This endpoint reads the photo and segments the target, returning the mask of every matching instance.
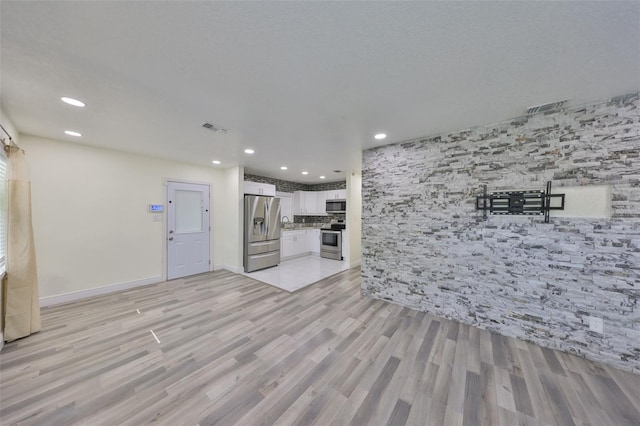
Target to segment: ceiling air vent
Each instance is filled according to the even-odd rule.
[[[561,108],[566,105],[569,99],[551,103],[550,103],[529,107],[527,108],[526,113],[529,114],[543,113],[557,110]]]
[[[221,128],[223,127],[219,127],[207,122],[205,122],[202,126],[202,127],[215,132],[218,133],[227,133],[227,129]]]

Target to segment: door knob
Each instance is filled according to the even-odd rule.
[[[168,240],[171,241],[173,240],[173,237],[169,237]]]

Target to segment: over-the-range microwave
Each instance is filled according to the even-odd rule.
[[[334,199],[330,200],[326,200],[326,212],[329,213],[346,213],[346,200],[342,199]]]

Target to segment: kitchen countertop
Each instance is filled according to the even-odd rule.
[[[284,231],[296,230],[313,229],[319,229],[323,226],[328,225],[325,223],[293,223],[289,222],[281,225],[281,230]]]

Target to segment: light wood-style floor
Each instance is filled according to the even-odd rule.
[[[351,269],[293,294],[233,273],[216,272],[104,296],[43,310],[43,332],[6,345],[0,356],[0,424],[33,424],[140,425],[144,424],[295,425],[464,425],[569,424],[598,425],[640,425],[640,376],[438,318],[359,295],[359,269]]]

